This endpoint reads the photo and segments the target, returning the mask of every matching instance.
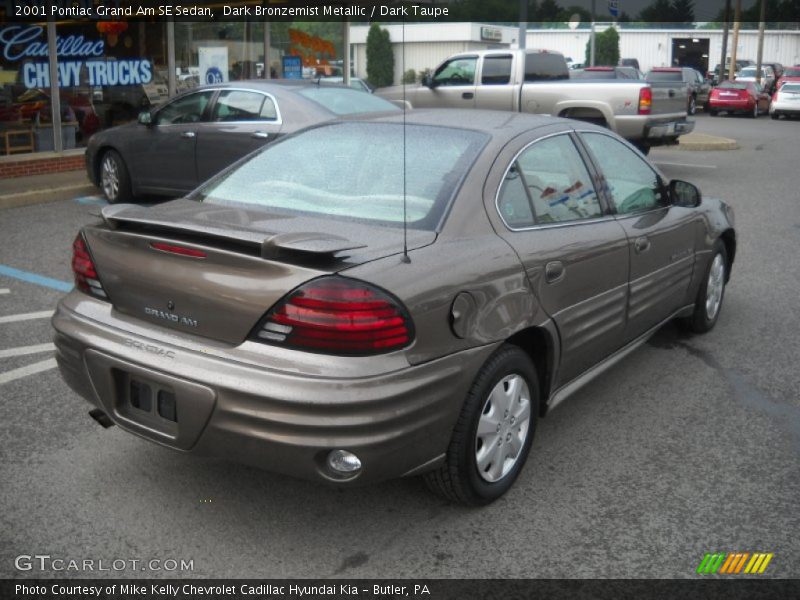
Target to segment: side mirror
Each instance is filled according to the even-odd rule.
[[[702,196],[698,187],[688,182],[679,180],[671,180],[669,186],[669,190],[671,201],[673,205],[682,207],[693,208],[700,206]]]
[[[138,123],[144,125],[148,126],[153,124],[152,115],[150,111],[141,111],[138,116]]]
[[[421,82],[423,86],[433,89],[438,86],[432,75],[429,74],[424,76]]]

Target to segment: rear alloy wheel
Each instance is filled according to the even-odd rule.
[[[697,107],[696,103],[696,99],[693,95],[689,97],[689,99],[687,109],[688,116],[689,115],[694,115],[696,112]]]
[[[710,331],[715,325],[721,310],[727,277],[727,253],[723,241],[717,240],[714,245],[711,260],[707,269],[703,283],[698,291],[693,314],[684,321],[691,330],[697,333],[704,333]]]
[[[109,203],[128,202],[132,197],[129,174],[124,162],[118,152],[114,150],[108,150],[103,154],[100,164],[100,183],[104,194]]]
[[[505,345],[492,355],[479,371],[468,393],[449,445],[444,466],[425,475],[426,483],[431,490],[454,502],[475,506],[488,504],[503,495],[513,485],[525,462],[532,442],[539,410],[539,391],[536,371],[527,354],[517,346]]]

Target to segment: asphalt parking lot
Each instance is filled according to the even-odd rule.
[[[53,365],[48,314],[70,283],[70,245],[79,226],[90,221],[102,202],[93,196],[0,210],[0,518],[0,577],[62,576],[76,573],[15,569],[15,556],[38,554],[67,559],[193,561],[192,572],[133,570],[79,573],[83,576],[312,577],[553,577],[692,577],[705,552],[774,552],[766,577],[800,577],[800,378],[797,361],[800,351],[798,248],[800,241],[800,194],[797,183],[800,122],[697,115],[697,132],[738,139],[739,150],[714,153],[654,148],[650,157],[670,177],[696,182],[706,196],[722,197],[735,207],[740,242],[719,325],[707,336],[689,336],[670,324],[659,332],[648,344],[549,414],[539,425],[528,464],[511,492],[482,510],[455,507],[429,494],[420,480],[400,480],[366,488],[342,490],[299,481],[238,465],[171,452],[113,427],[105,430],[88,417],[88,405],[66,387]]]

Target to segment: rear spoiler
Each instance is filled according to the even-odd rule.
[[[301,232],[267,233],[242,227],[221,226],[200,222],[175,221],[159,219],[141,207],[129,204],[118,204],[104,207],[99,215],[109,229],[118,229],[123,224],[131,224],[195,236],[205,236],[254,246],[259,249],[259,253],[262,258],[275,258],[286,252],[297,253],[322,257],[331,256],[366,247],[364,244],[358,244],[346,238],[325,232]]]

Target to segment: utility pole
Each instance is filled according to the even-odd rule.
[[[741,12],[741,0],[736,0],[736,5],[735,9],[733,38],[731,56],[731,61],[729,71],[729,79],[731,80],[735,79],[739,31],[740,30]]]
[[[595,0],[592,0],[591,5],[591,22],[590,45],[590,66],[595,67],[596,43],[595,15],[596,13],[596,4]]]
[[[722,53],[720,65],[720,68],[714,77],[718,77],[720,82],[724,79],[724,75],[726,70],[726,64],[728,40],[728,35],[730,23],[730,16],[731,0],[726,0],[725,4],[723,30],[722,49]]]
[[[527,30],[528,12],[528,0],[520,0],[519,9],[519,21],[518,44],[518,49],[525,49],[526,47]]]
[[[761,74],[763,55],[763,48],[765,28],[766,4],[766,0],[761,0],[760,7],[759,27],[758,36],[757,64],[756,81],[760,84],[762,79]]]

